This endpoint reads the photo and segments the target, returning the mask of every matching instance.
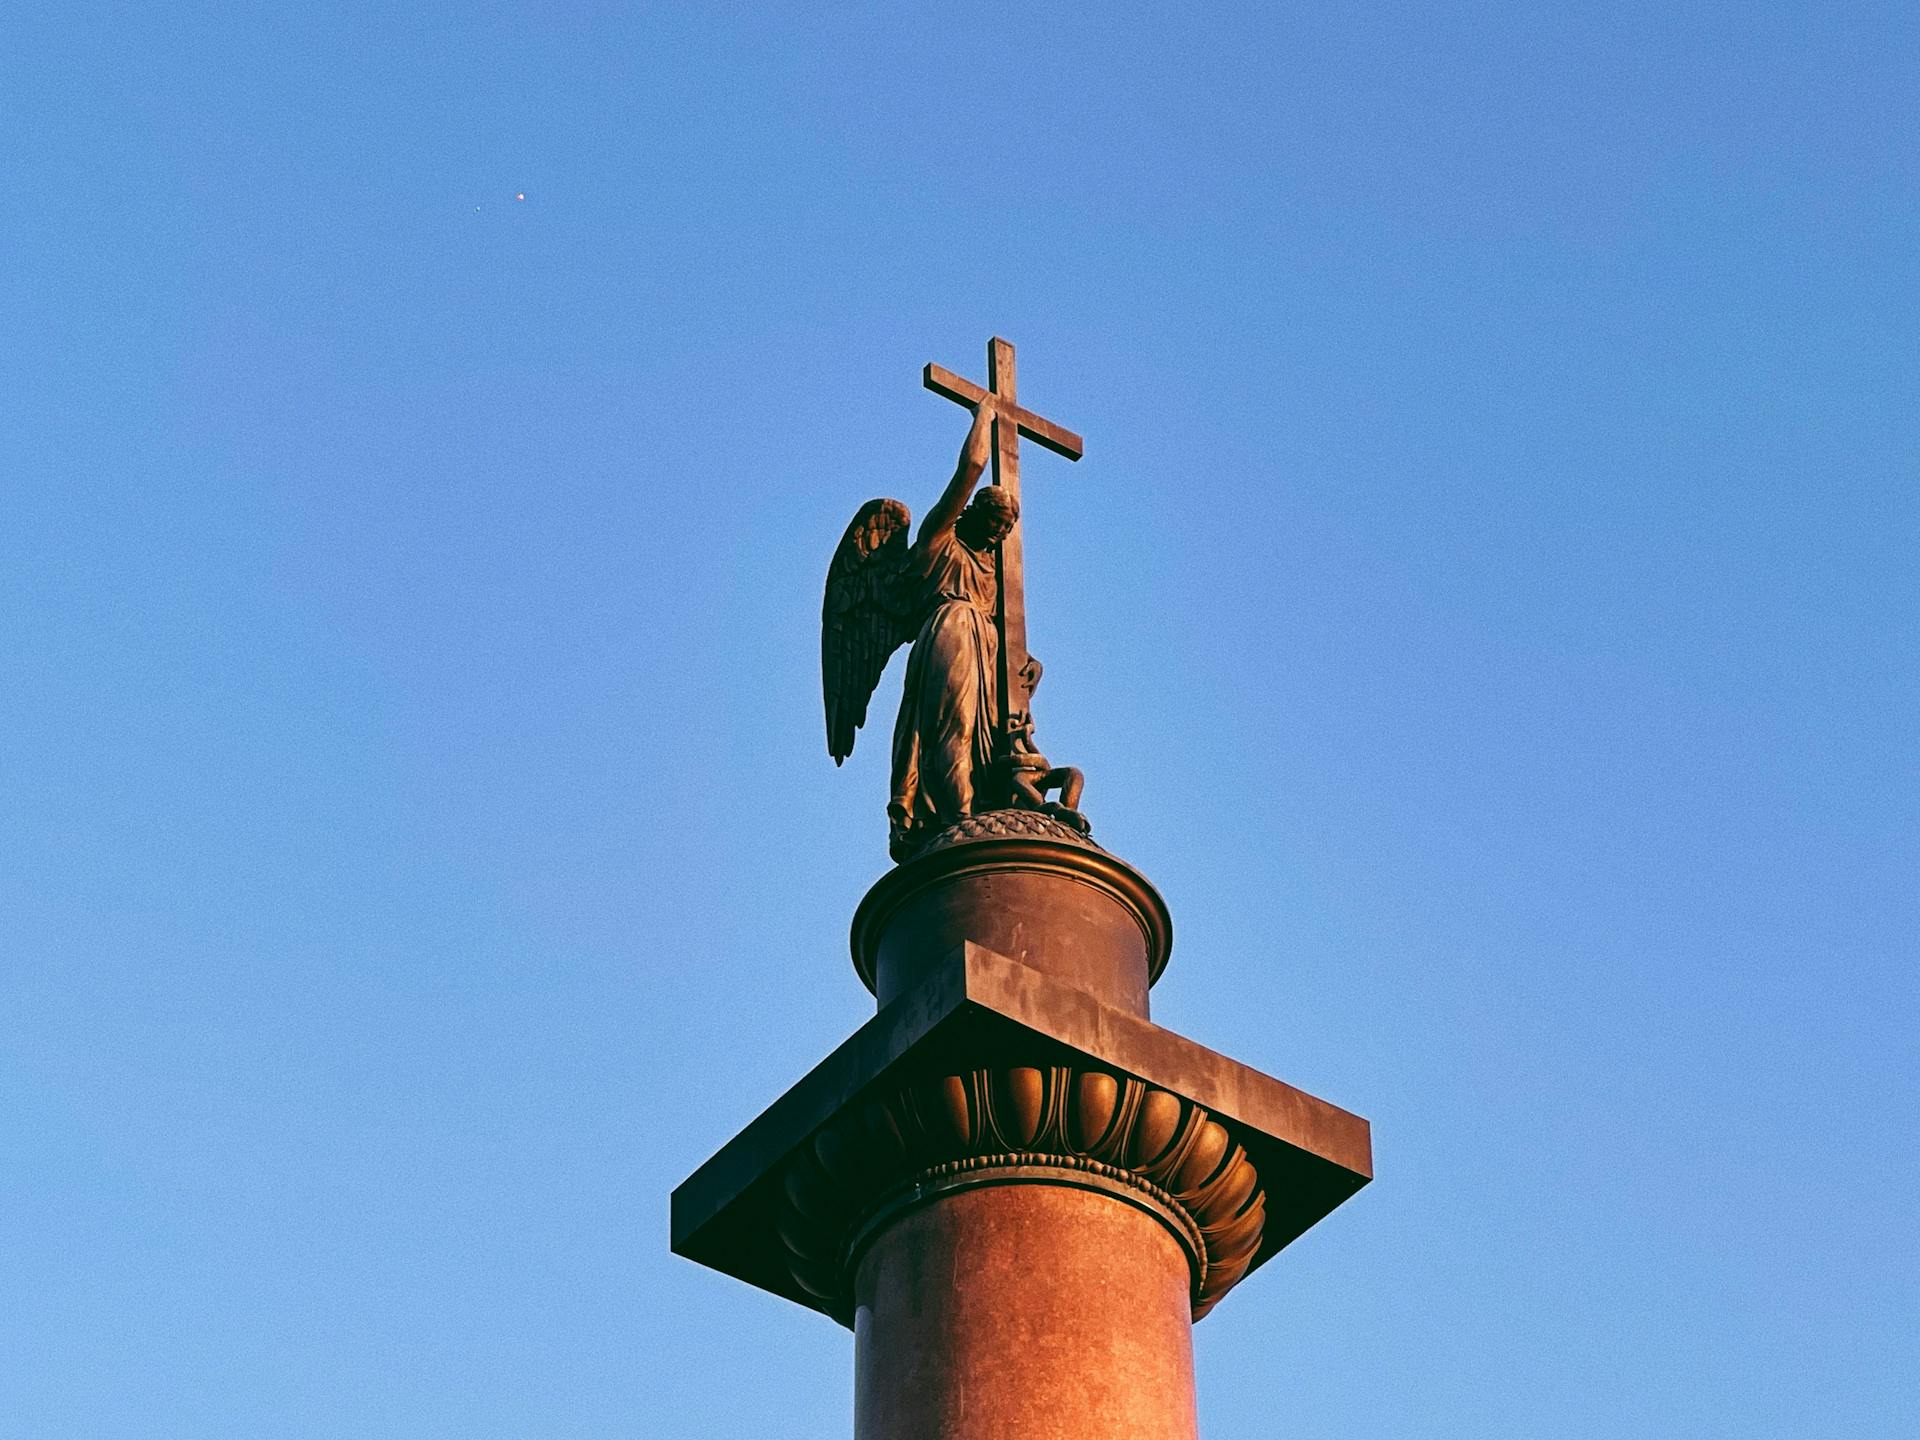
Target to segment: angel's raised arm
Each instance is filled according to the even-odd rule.
[[[990,408],[984,405],[975,409],[973,422],[962,448],[953,476],[940,498],[924,517],[915,542],[916,546],[922,546],[951,530],[965,507],[973,489],[984,470],[991,451],[993,420]]]

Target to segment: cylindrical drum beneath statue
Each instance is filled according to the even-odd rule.
[[[1188,1253],[1153,1209],[1100,1189],[1049,1183],[983,1183],[937,1195],[890,1217],[865,1240],[854,1278],[856,1349],[855,1437],[864,1440],[1191,1440],[1197,1435],[1191,1338],[1192,1274]]]
[[[920,852],[886,875],[869,891],[855,914],[851,939],[855,967],[882,1007],[910,989],[963,942],[971,941],[1059,980],[1113,1008],[1147,1018],[1149,986],[1162,974],[1171,945],[1171,919],[1164,901],[1140,872],[1050,815],[1005,809],[967,817],[936,836]]]

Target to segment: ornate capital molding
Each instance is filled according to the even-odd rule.
[[[814,1136],[788,1164],[775,1224],[794,1280],[837,1311],[847,1306],[853,1267],[867,1242],[898,1213],[952,1191],[984,1184],[1053,1183],[1107,1191],[1157,1217],[1186,1249],[1193,1270],[1193,1317],[1200,1318],[1245,1274],[1261,1244],[1267,1202],[1258,1175],[1243,1148],[1205,1109],[1166,1090],[1099,1070],[1055,1066],[979,1069],[900,1089],[848,1111]]]

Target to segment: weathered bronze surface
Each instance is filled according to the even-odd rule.
[[[903,698],[895,724],[889,801],[890,851],[903,860],[936,831],[978,811],[1011,806],[1044,811],[1081,830],[1088,828],[1077,808],[1083,782],[1077,769],[1053,766],[1034,748],[1030,698],[1042,669],[1027,651],[1019,493],[1019,437],[1024,433],[1073,460],[1083,452],[1080,438],[1018,405],[1013,346],[997,337],[989,345],[989,386],[983,389],[929,364],[925,385],[972,409],[974,418],[951,480],[909,546],[910,512],[896,499],[869,500],[849,523],[829,568],[822,619],[822,673],[829,751],[838,764],[850,755],[884,665],[895,649],[911,640]],[[994,484],[973,493],[991,455]]]

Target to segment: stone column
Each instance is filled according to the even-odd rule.
[[[854,1283],[856,1354],[855,1440],[1194,1440],[1196,1429],[1191,1338],[1191,1268],[1186,1250],[1158,1217],[1107,1192],[1029,1181],[958,1190],[897,1216],[870,1242],[857,1267]]]
[[[1191,1317],[1206,1267],[1206,1243],[1180,1202],[1137,1169],[1161,1158],[1128,1143],[1146,1093],[1099,1072],[1028,1065],[958,1074],[898,1103],[894,1126],[913,1132],[920,1170],[868,1205],[847,1244],[856,1342],[856,1440],[1040,1440],[1044,1437],[1194,1440]],[[1163,901],[1138,872],[1045,816],[1000,812],[958,826],[871,890],[852,927],[855,965],[883,1008],[965,941],[981,944],[1112,1008],[1146,1019],[1149,987],[1166,962],[1172,930]],[[1168,1129],[1146,1139],[1163,1152],[1203,1124],[1162,1093]],[[1225,1132],[1205,1163],[1226,1169]]]
[[[1150,1023],[1146,999],[1168,958],[1172,927],[1165,904],[1141,874],[1070,827],[1034,811],[1002,811],[967,818],[880,879],[857,908],[851,937],[855,968],[876,999],[878,1014],[685,1183],[674,1195],[674,1248],[852,1327],[856,1335],[855,1440],[1195,1440],[1191,1326],[1243,1277],[1367,1181],[1371,1162],[1366,1122]]]

